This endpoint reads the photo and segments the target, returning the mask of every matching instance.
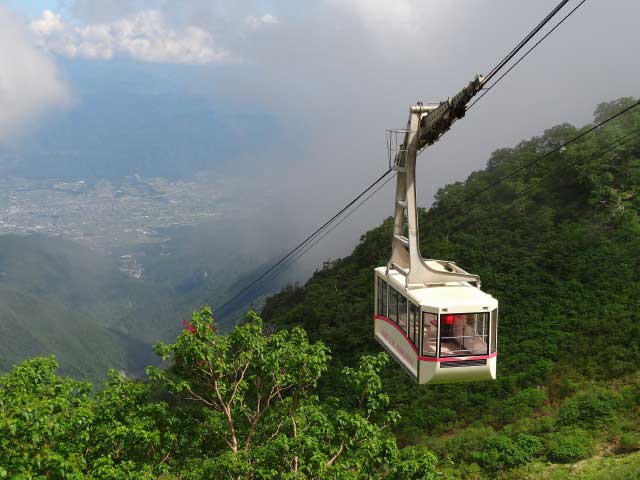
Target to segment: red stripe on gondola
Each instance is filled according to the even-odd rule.
[[[497,356],[497,351],[487,355],[470,356],[462,357],[432,357],[419,355],[417,349],[402,329],[392,320],[384,316],[378,315],[373,315],[374,319],[381,320],[393,326],[405,339],[421,361],[434,362],[449,362],[464,361],[488,359],[493,358]]]
[[[388,323],[394,327],[398,332],[402,334],[402,335],[409,344],[409,345],[413,350],[416,355],[420,355],[417,349],[409,338],[403,330],[392,320],[386,317],[379,315],[374,315],[374,319],[382,320]]]
[[[467,361],[476,360],[489,359],[497,356],[497,352],[486,355],[473,356],[459,357],[432,357],[420,356],[419,359],[420,361],[435,362],[448,362]]]

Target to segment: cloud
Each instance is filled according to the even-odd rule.
[[[119,56],[126,56],[141,61],[157,63],[196,64],[205,64],[229,62],[234,60],[233,56],[226,50],[217,46],[211,33],[201,28],[189,26],[178,29],[171,28],[165,20],[163,13],[157,10],[144,10],[110,22],[79,26],[68,24],[56,13],[46,10],[41,16],[30,23],[30,29],[39,39],[42,47],[54,53],[73,58],[110,59]]]
[[[269,24],[273,25],[279,23],[279,19],[271,14],[265,14],[261,16],[255,16],[251,15],[246,17],[245,22],[250,28],[255,29],[259,28],[264,25],[269,25]]]
[[[4,7],[0,5],[0,43],[3,47],[0,51],[0,142],[6,142],[23,127],[52,107],[66,104],[69,100],[70,93],[66,85],[60,77],[54,62],[34,45],[21,20],[15,17]]]
[[[166,2],[159,0],[75,0],[71,1],[67,0],[63,0],[57,3],[63,7],[63,11],[67,12],[75,18],[87,23],[100,23],[111,22],[127,16],[137,11],[146,10],[154,10],[161,9]]]
[[[211,50],[228,52],[231,59],[243,58],[243,64],[237,68],[202,69],[192,87],[199,95],[226,99],[272,111],[289,136],[276,151],[246,157],[228,167],[244,177],[256,175],[255,185],[245,197],[252,201],[267,188],[275,189],[273,222],[279,222],[292,239],[304,236],[386,168],[384,130],[390,127],[404,127],[409,106],[418,101],[440,101],[455,93],[478,73],[485,73],[555,5],[553,0],[538,2],[443,2],[439,0],[323,0],[308,2],[290,0],[230,2],[226,0],[76,0],[72,17],[83,26],[63,25],[51,19],[40,26],[50,49],[54,38],[73,37],[61,44],[77,47],[83,39],[77,30],[106,27],[112,55],[132,55],[127,48],[117,46],[111,27],[121,21],[131,22],[145,11],[161,11],[162,30],[181,38],[189,27],[200,29],[209,40],[205,45]],[[590,111],[596,103],[616,96],[635,95],[638,67],[619,46],[638,44],[638,33],[633,24],[640,10],[638,0],[620,0],[614,8],[605,3],[586,4],[519,66],[456,127],[421,157],[418,171],[419,203],[429,205],[437,188],[483,166],[491,151],[535,134],[554,123],[569,120],[579,123],[590,120]],[[345,253],[365,227],[392,213],[392,185],[376,196],[350,220],[323,242],[319,255]],[[248,134],[246,143],[257,141]]]
[[[268,159],[266,154],[255,158],[256,169],[243,169],[273,176],[262,183],[277,186],[281,202],[273,212],[274,222],[282,222],[292,239],[303,237],[386,169],[385,128],[403,128],[409,106],[418,101],[439,101],[455,94],[478,73],[487,73],[555,4],[554,0],[542,2],[464,2],[444,2],[436,0],[325,0],[318,2],[271,2],[272,12],[282,19],[278,28],[263,28],[234,46],[251,67],[230,72],[212,72],[207,84],[216,84],[216,94],[223,93],[273,110],[292,133],[291,142],[281,142],[282,148]],[[638,43],[638,30],[628,26],[607,34],[611,24],[636,17],[640,10],[637,0],[624,0],[614,9],[588,4],[568,20],[439,142],[421,156],[418,168],[418,201],[428,206],[438,188],[449,182],[464,179],[471,171],[482,168],[493,149],[517,142],[565,119],[579,123],[590,120],[589,112],[599,101],[633,93],[638,66],[625,60],[625,50],[615,46]],[[345,254],[364,229],[392,213],[392,183],[331,235],[309,257],[309,268],[320,256]],[[201,26],[215,24],[217,10],[198,9]]]

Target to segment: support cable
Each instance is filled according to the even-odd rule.
[[[327,231],[310,245],[300,252],[293,258],[288,260],[285,265],[283,265],[266,278],[263,280],[266,282],[271,281],[283,272],[290,266],[303,256],[318,243],[332,232],[336,228],[345,221],[361,207],[365,203],[387,184],[397,176],[394,174],[380,185],[334,225]],[[243,317],[239,317],[233,323],[237,323],[242,320]]]
[[[562,0],[534,29],[495,66],[483,80],[483,84],[489,82],[507,63],[512,60],[523,47],[548,23],[570,0]]]
[[[395,174],[380,185],[345,216],[341,219],[326,232],[293,258],[289,260],[279,269],[264,280],[269,281],[276,277],[303,256],[318,243],[331,233],[332,231],[345,221],[373,196],[388,183],[395,178]],[[640,135],[640,127],[612,141],[590,156],[590,160],[598,155],[603,155],[631,141]],[[541,178],[534,184],[525,190],[520,192],[511,199],[499,202],[504,206],[520,198],[530,192],[536,187],[553,177],[553,171]],[[452,228],[456,229],[470,222],[473,223],[483,218],[488,214],[495,212],[495,205],[491,205],[490,207],[482,211],[478,217],[467,219]],[[575,165],[579,162],[575,162],[570,165]]]
[[[303,256],[336,228],[345,221],[365,203],[387,184],[397,176],[395,174],[381,184],[349,212],[321,236],[315,240],[312,244],[308,245],[304,250],[291,259],[270,277],[265,280],[268,280],[274,278],[283,271],[285,270]]]
[[[618,147],[622,146],[640,136],[640,127],[629,133],[618,138],[590,156],[589,159],[592,159],[599,155],[603,155],[612,151]],[[513,197],[507,200],[497,202],[498,204],[503,203],[502,207],[506,207],[513,202],[532,192],[537,187],[544,183],[553,177],[553,172],[551,172],[537,180],[534,184],[519,192]],[[468,218],[451,228],[454,230],[466,225],[475,223],[491,214],[495,214],[495,204],[481,211],[479,215],[474,217]],[[568,166],[576,166],[579,162],[573,162]]]
[[[393,169],[389,169],[337,213],[292,249],[245,287],[225,301],[215,312],[219,312],[252,288],[303,248],[305,249],[289,263],[279,270],[282,270],[298,259],[325,237],[359,208],[394,177],[388,179],[361,202],[334,226],[318,238],[322,231],[328,227],[364,196],[378,185]],[[483,84],[487,83],[510,61],[516,56],[519,51],[571,0],[562,0],[534,29],[495,66],[483,80]],[[492,88],[552,32],[562,23],[580,6],[587,0],[583,1],[566,16],[549,32],[530,49],[509,69],[490,86],[478,99],[483,97],[486,92]],[[597,126],[580,135],[577,139],[606,122]],[[310,246],[303,247],[314,240]],[[608,121],[616,117],[611,117]],[[553,151],[545,155],[550,155]],[[475,104],[477,100],[471,105]]]
[[[445,215],[461,205],[475,198],[481,194],[495,187],[506,180],[514,176],[524,170],[536,164],[580,139],[610,122],[640,105],[640,99],[631,105],[623,109],[617,113],[591,127],[567,141],[529,162],[519,167],[488,185],[464,197],[459,201],[450,206],[443,211],[440,215]]]
[[[287,253],[249,284],[231,297],[214,311],[218,312],[248,291],[276,268],[302,248],[322,231],[337,219],[347,210],[370,191],[390,173],[393,169],[389,169],[377,179],[326,222],[307,237],[295,247],[287,252]]]
[[[579,8],[588,0],[583,0],[566,15],[551,29],[531,47],[510,67],[504,72],[489,86],[482,92],[480,96],[473,101],[467,108],[467,111],[473,107],[478,102],[506,76],[523,60],[552,33],[574,13]],[[482,82],[486,84],[486,81]]]

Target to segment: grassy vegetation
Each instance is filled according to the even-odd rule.
[[[516,471],[509,472],[510,478],[517,479],[563,480],[567,479],[578,480],[634,480],[640,477],[640,452],[630,454],[618,455],[597,456],[571,464],[558,465],[539,462],[535,462]]]

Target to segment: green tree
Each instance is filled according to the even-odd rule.
[[[94,411],[89,395],[92,388],[90,384],[56,376],[58,365],[53,356],[25,361],[0,378],[0,478],[24,479],[39,478],[51,478],[70,479],[81,478],[86,465],[82,452],[89,446],[89,427],[93,421]]]
[[[184,414],[224,441],[216,453],[190,474],[194,477],[282,479],[306,478],[341,479],[354,478],[434,478],[436,458],[429,452],[399,449],[389,427],[397,418],[396,413],[387,411],[389,397],[383,393],[378,371],[389,360],[385,354],[361,358],[358,369],[346,368],[344,374],[349,390],[343,398],[330,398],[323,402],[319,400],[316,390],[321,375],[327,371],[329,352],[321,342],[311,343],[301,327],[267,334],[258,315],[250,311],[246,322],[227,334],[218,333],[210,308],[206,307],[193,315],[190,323],[174,344],[158,344],[155,351],[171,363],[171,369],[150,368],[148,373],[175,394]]]
[[[90,431],[90,446],[84,454],[93,479],[116,479],[155,478],[161,474],[170,472],[170,465],[176,457],[183,455],[188,448],[181,450],[182,439],[188,432],[185,424],[180,422],[174,415],[166,402],[156,401],[152,398],[152,385],[129,379],[111,370],[102,389],[94,398],[94,416]]]

